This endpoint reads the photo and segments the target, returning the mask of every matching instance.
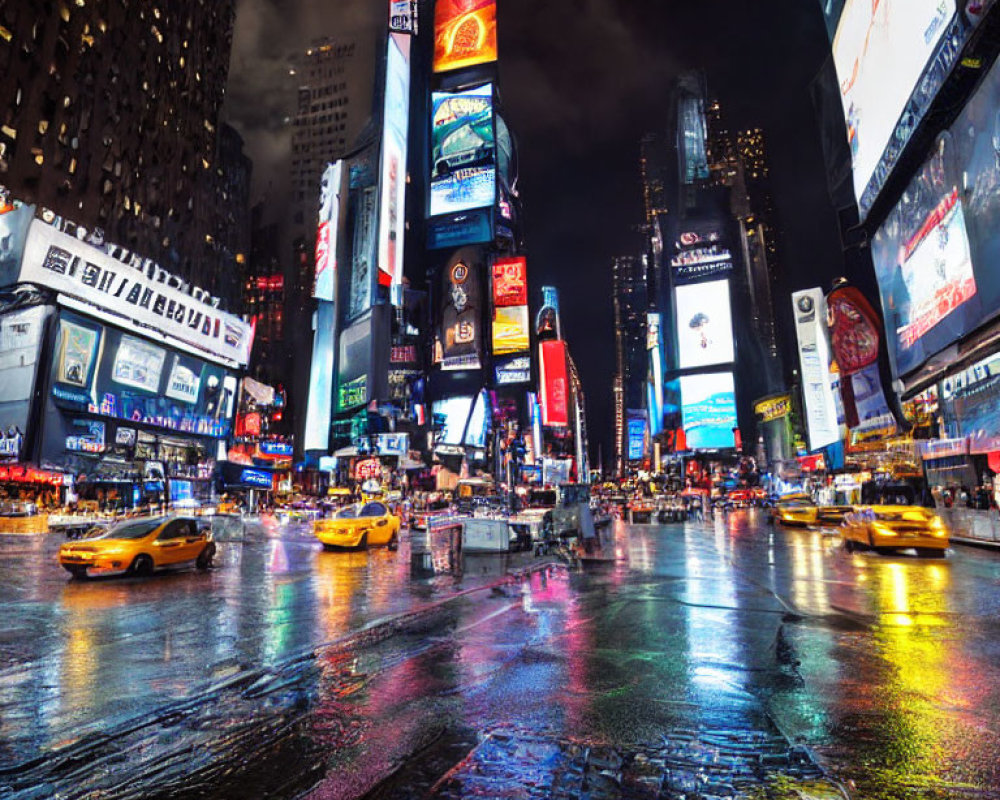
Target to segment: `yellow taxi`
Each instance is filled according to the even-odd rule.
[[[818,517],[818,508],[812,500],[809,494],[803,492],[785,495],[780,498],[774,508],[772,514],[773,521],[779,524],[790,526],[804,526],[816,524]]]
[[[860,507],[845,517],[841,530],[845,548],[851,552],[859,547],[870,548],[881,554],[903,549],[914,548],[919,556],[944,557],[949,542],[948,531],[942,519],[931,510],[919,506],[899,505],[877,505]]]
[[[369,546],[386,546],[390,549],[397,549],[401,523],[399,517],[391,513],[387,505],[379,500],[369,500],[364,502],[352,504],[339,509],[331,518],[316,520],[314,524],[314,533],[325,549],[363,549]]]
[[[64,544],[60,547],[58,558],[60,565],[77,578],[110,574],[150,575],[154,570],[164,567],[192,563],[199,569],[210,568],[216,551],[210,528],[192,517],[171,516],[147,517],[124,520],[107,529],[85,539]]]

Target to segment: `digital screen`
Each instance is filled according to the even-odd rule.
[[[332,412],[334,365],[335,308],[333,303],[322,301],[317,303],[316,320],[316,328],[314,335],[304,434],[304,450],[327,450],[329,446],[329,435]]]
[[[494,305],[498,307],[527,305],[526,259],[523,257],[495,259],[493,266],[493,291]]]
[[[223,438],[230,433],[237,386],[237,378],[223,367],[161,347],[63,311],[56,338],[57,357],[53,359],[51,395],[58,407],[187,433]]]
[[[430,215],[432,216],[494,206],[496,194],[495,140],[493,114],[493,85],[487,85],[461,92],[449,93],[433,92],[432,105]]]
[[[407,132],[409,109],[410,66],[408,60],[408,37],[389,36],[388,47],[383,126],[380,223],[378,260],[379,268],[390,285],[400,285],[403,277],[403,249],[404,245]],[[407,52],[400,48],[401,41]]]
[[[680,377],[683,427],[688,450],[699,450],[733,448],[735,444],[733,429],[737,426],[737,417],[733,373],[717,373]]]
[[[436,73],[491,62],[497,60],[496,0],[438,0],[435,9],[435,39],[433,68]]]
[[[734,361],[734,348],[729,287],[728,279],[676,286],[676,315],[679,368],[684,369],[729,363]]]
[[[826,333],[826,306],[823,291],[817,288],[792,293],[792,301],[799,355],[802,394],[806,415],[806,427],[810,450],[816,450],[839,441],[838,414],[830,370],[830,350]]]
[[[564,340],[546,340],[539,344],[540,360],[541,407],[543,424],[547,426],[567,427],[569,423],[569,389],[566,348]]]
[[[465,435],[464,443],[468,446],[479,448],[485,447],[487,434],[488,404],[486,392],[482,390],[476,397]]]
[[[643,458],[645,449],[646,427],[646,413],[641,410],[629,410],[627,412],[627,457],[629,461],[637,461]]]
[[[494,314],[492,342],[494,355],[501,355],[514,353],[527,352],[530,346],[529,337],[529,317],[528,306],[496,307]]]
[[[466,426],[473,403],[473,397],[455,397],[434,402],[432,409],[436,443],[447,445],[462,445]]]
[[[979,302],[969,305],[978,292],[956,170],[953,166],[953,139],[946,133],[938,141],[933,155],[911,182],[900,201],[874,237],[872,251],[880,292],[888,338],[897,376],[906,374],[919,367],[927,358],[970,330],[971,318],[978,317]]]
[[[371,315],[354,323],[342,331],[339,338],[338,381],[338,411],[347,410],[368,402],[367,381],[371,369],[372,357],[371,332],[372,326]]]
[[[874,197],[865,193],[894,135],[903,143],[919,120],[911,113],[901,119],[910,97],[955,15],[956,0],[847,0],[843,4],[832,47],[852,156],[855,192],[864,213]],[[876,195],[884,176],[872,187]]]
[[[337,262],[336,253],[337,247],[343,171],[343,161],[338,161],[332,164],[328,164],[322,176],[320,198],[320,204],[315,259],[315,281],[313,295],[316,299],[333,302],[334,296]]]
[[[706,123],[702,101],[700,97],[685,97],[680,102],[679,110],[680,118],[680,134],[683,138],[683,150],[684,164],[683,181],[689,184],[697,180],[706,180],[709,176],[707,157],[707,138]]]
[[[51,308],[44,306],[35,306],[9,312],[0,316],[0,456],[18,457],[23,433],[27,431],[27,425],[36,378],[36,370],[41,352],[45,319]]]

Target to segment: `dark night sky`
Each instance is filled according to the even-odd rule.
[[[791,290],[826,283],[842,269],[835,215],[827,194],[818,134],[808,90],[825,57],[827,42],[818,0],[729,0],[722,4],[691,0],[499,0],[501,106],[520,147],[520,192],[524,203],[530,276],[536,287],[546,282],[560,287],[564,331],[581,372],[588,401],[588,418],[594,457],[601,442],[606,460],[611,454],[612,426],[611,378],[614,366],[610,263],[614,255],[634,252],[635,226],[642,216],[637,144],[643,132],[664,127],[671,79],[680,70],[699,66],[708,72],[710,91],[720,99],[729,128],[760,126],[766,131],[787,283],[775,303],[783,313]],[[350,19],[345,28],[361,17],[345,0],[240,0],[231,79],[229,117],[244,134],[257,172],[257,191],[287,150],[287,130],[281,126],[280,101],[284,56],[320,33],[341,14]],[[369,8],[382,0],[364,0]]]

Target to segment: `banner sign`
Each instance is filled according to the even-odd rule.
[[[758,401],[754,404],[754,413],[760,418],[760,422],[765,423],[777,420],[788,416],[791,412],[791,396],[787,394],[765,398]]]
[[[443,359],[452,363],[459,358],[475,362],[475,367],[479,366],[480,340],[479,334],[481,307],[479,274],[482,251],[478,248],[463,248],[455,253],[443,271],[442,280],[442,322],[441,335]]]
[[[494,367],[496,386],[523,384],[531,383],[531,363],[529,355],[510,357],[496,360]]]
[[[392,32],[412,34],[416,32],[417,10],[417,0],[389,0],[389,30]]]
[[[234,315],[221,311],[169,285],[148,278],[142,271],[130,268],[103,252],[38,220],[31,222],[18,282],[31,283],[73,296],[130,321],[134,327],[174,337],[198,348],[214,359],[243,366],[248,363],[252,339],[250,325]]]
[[[542,394],[541,400],[542,424],[546,426],[565,427],[569,425],[569,406],[568,401],[569,389],[565,341],[556,339],[540,342],[540,379]]]
[[[792,296],[793,310],[797,334],[806,422],[810,450],[816,450],[839,441],[836,406],[832,388],[829,367],[830,361],[825,329],[826,321],[825,299],[820,288],[796,292]]]
[[[530,346],[529,335],[529,316],[527,304],[522,306],[503,307],[494,309],[494,315],[492,335],[493,354],[498,355],[527,352]]]
[[[343,161],[338,161],[327,166],[322,177],[320,200],[320,206],[315,258],[315,281],[313,298],[330,302],[334,301],[337,269],[337,249],[343,178]]]
[[[526,306],[528,302],[527,297],[526,258],[522,257],[495,259],[493,267],[493,295],[495,307],[520,306]]]
[[[409,41],[408,37],[390,35],[388,45],[383,121],[383,133],[381,163],[378,262],[381,283],[395,287],[402,284],[405,225],[406,164],[407,159],[410,80]]]

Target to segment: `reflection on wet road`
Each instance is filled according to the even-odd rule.
[[[17,797],[80,797],[100,788],[110,797],[245,797],[248,784],[260,796],[312,798],[462,796],[492,787],[490,796],[513,797],[527,784],[565,788],[582,775],[611,774],[614,779],[599,796],[642,796],[641,786],[678,794],[688,785],[737,796],[779,773],[800,784],[819,778],[816,761],[863,799],[1000,796],[999,558],[983,551],[957,549],[944,561],[845,553],[834,534],[769,527],[755,512],[739,512],[704,523],[618,527],[616,544],[628,559],[570,570],[547,568],[519,584],[471,594],[443,605],[431,602],[494,579],[507,565],[472,557],[462,578],[428,574],[408,552],[324,553],[304,537],[266,538],[257,543],[225,545],[217,570],[159,576],[149,580],[69,582],[51,562],[57,541],[6,540],[0,597],[7,613],[0,623],[0,785]]]

